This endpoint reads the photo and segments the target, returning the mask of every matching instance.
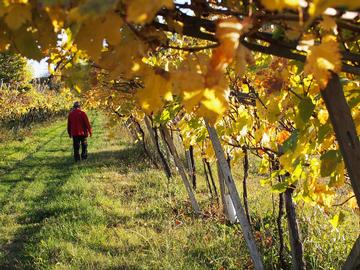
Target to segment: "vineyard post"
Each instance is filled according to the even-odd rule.
[[[332,125],[342,154],[351,183],[352,187],[359,206],[360,204],[360,144],[351,112],[344,95],[338,75],[333,74],[325,89],[320,92],[327,108]]]
[[[227,214],[226,206],[225,195],[225,186],[224,177],[220,167],[219,161],[217,161],[217,171],[219,184],[220,188],[220,192],[221,200],[223,208],[223,213],[226,214]]]
[[[360,269],[360,255],[359,257],[360,251],[360,236],[355,243],[347,259],[342,268],[342,270],[353,270]]]
[[[201,214],[201,211],[197,201],[193,192],[189,181],[187,177],[185,168],[183,164],[178,155],[176,148],[172,139],[166,127],[160,127],[162,134],[164,137],[166,143],[169,148],[170,152],[172,155],[174,159],[175,164],[181,177],[186,189],[189,198],[194,211],[197,214]]]
[[[251,228],[246,216],[245,212],[243,207],[234,181],[227,161],[223,150],[217,133],[214,127],[206,123],[206,125],[218,162],[222,174],[223,174],[226,186],[227,186],[236,211],[237,217],[239,220],[242,229],[243,235],[247,244],[249,251],[256,270],[263,270],[264,268],[261,256],[257,248],[255,240],[252,234]]]
[[[142,143],[143,149],[145,153],[156,168],[158,169],[160,168],[156,161],[156,158],[154,158],[150,155],[150,151],[147,149],[145,139],[145,133],[140,124],[132,115],[130,118],[134,126],[135,130],[138,133],[136,134],[140,134],[141,139],[140,137]]]
[[[284,269],[288,268],[286,267],[286,262],[284,256],[284,240],[282,224],[282,220],[284,213],[284,193],[279,193],[279,202],[278,215],[276,220],[277,224],[278,233],[279,237],[279,265]],[[281,182],[281,178],[282,177],[278,176],[279,180],[279,182]]]
[[[140,140],[140,139],[137,132],[136,133],[136,129],[133,126],[130,118],[126,120],[124,124],[125,129],[129,132],[128,133],[132,139],[133,143],[139,142]]]
[[[290,240],[292,259],[292,270],[300,270],[305,269],[305,262],[303,256],[303,247],[300,238],[300,234],[298,225],[297,220],[295,206],[292,198],[292,194],[294,190],[294,186],[290,186],[285,192],[285,205],[287,217],[288,227]]]
[[[209,178],[206,166],[205,160],[203,157],[202,161],[203,165],[203,169],[204,173],[207,186],[209,190],[210,194],[213,200],[213,194]]]
[[[161,160],[163,169],[168,179],[171,179],[171,173],[170,168],[165,159],[158,146],[158,142],[154,134],[155,133],[152,127],[150,120],[148,116],[145,116],[144,120],[149,133],[149,135],[154,145]]]
[[[191,158],[190,154],[191,156],[190,150],[186,150],[185,153],[186,160],[187,162],[189,178],[191,179],[192,183],[193,189],[196,190],[196,180],[194,183],[194,177],[193,172],[194,174],[193,165],[191,159]]]
[[[194,156],[194,149],[193,145],[190,145],[189,150],[190,160],[192,172],[191,171],[192,181],[194,189],[195,191],[197,183],[196,182],[196,168]]]
[[[244,150],[243,169],[244,169],[243,176],[243,195],[244,207],[247,219],[250,225],[251,223],[250,215],[248,205],[247,186],[247,180],[249,172],[249,165],[248,152],[245,148]]]
[[[329,115],[339,146],[351,183],[358,205],[360,205],[360,143],[350,109],[345,98],[339,78],[337,74],[333,74],[325,89],[320,92],[327,108]],[[360,250],[359,246],[360,238],[358,238],[351,252],[342,269],[356,269],[360,264]]]
[[[216,185],[214,179],[211,166],[209,161],[206,160],[206,157],[204,160],[207,167],[207,168],[211,182],[215,195],[217,202],[218,204],[219,202],[218,193]]]

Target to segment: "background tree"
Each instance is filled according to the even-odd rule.
[[[2,52],[0,55],[0,79],[3,83],[18,84],[22,87],[28,84],[31,77],[31,71],[28,65],[26,58],[22,57],[21,55],[9,52]]]

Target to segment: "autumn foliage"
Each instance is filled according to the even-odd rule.
[[[168,0],[127,0],[39,1],[14,0],[0,2],[0,49],[12,51],[37,60],[47,57],[52,74],[61,78],[71,88],[85,96],[90,106],[101,107],[124,118],[142,120],[146,114],[156,127],[165,126],[180,130],[186,150],[193,145],[196,154],[208,161],[216,160],[205,126],[205,122],[215,127],[230,163],[244,157],[245,150],[262,158],[260,172],[265,173],[271,168],[271,175],[262,182],[277,194],[292,189],[296,200],[329,208],[335,203],[348,198],[347,205],[354,209],[358,207],[352,191],[338,192],[349,180],[346,169],[322,95],[334,73],[340,76],[343,89],[358,135],[360,131],[360,101],[359,14],[360,2],[352,0],[324,1],[264,0],[254,2],[198,0],[185,3]]]

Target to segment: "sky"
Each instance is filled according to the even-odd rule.
[[[33,75],[34,78],[43,77],[49,75],[48,68],[48,63],[46,62],[47,58],[45,58],[40,61],[41,62],[33,60],[28,60],[28,62],[31,67]]]

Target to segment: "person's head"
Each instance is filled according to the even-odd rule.
[[[81,102],[77,101],[75,102],[74,103],[73,108],[75,109],[80,108],[80,103]]]

